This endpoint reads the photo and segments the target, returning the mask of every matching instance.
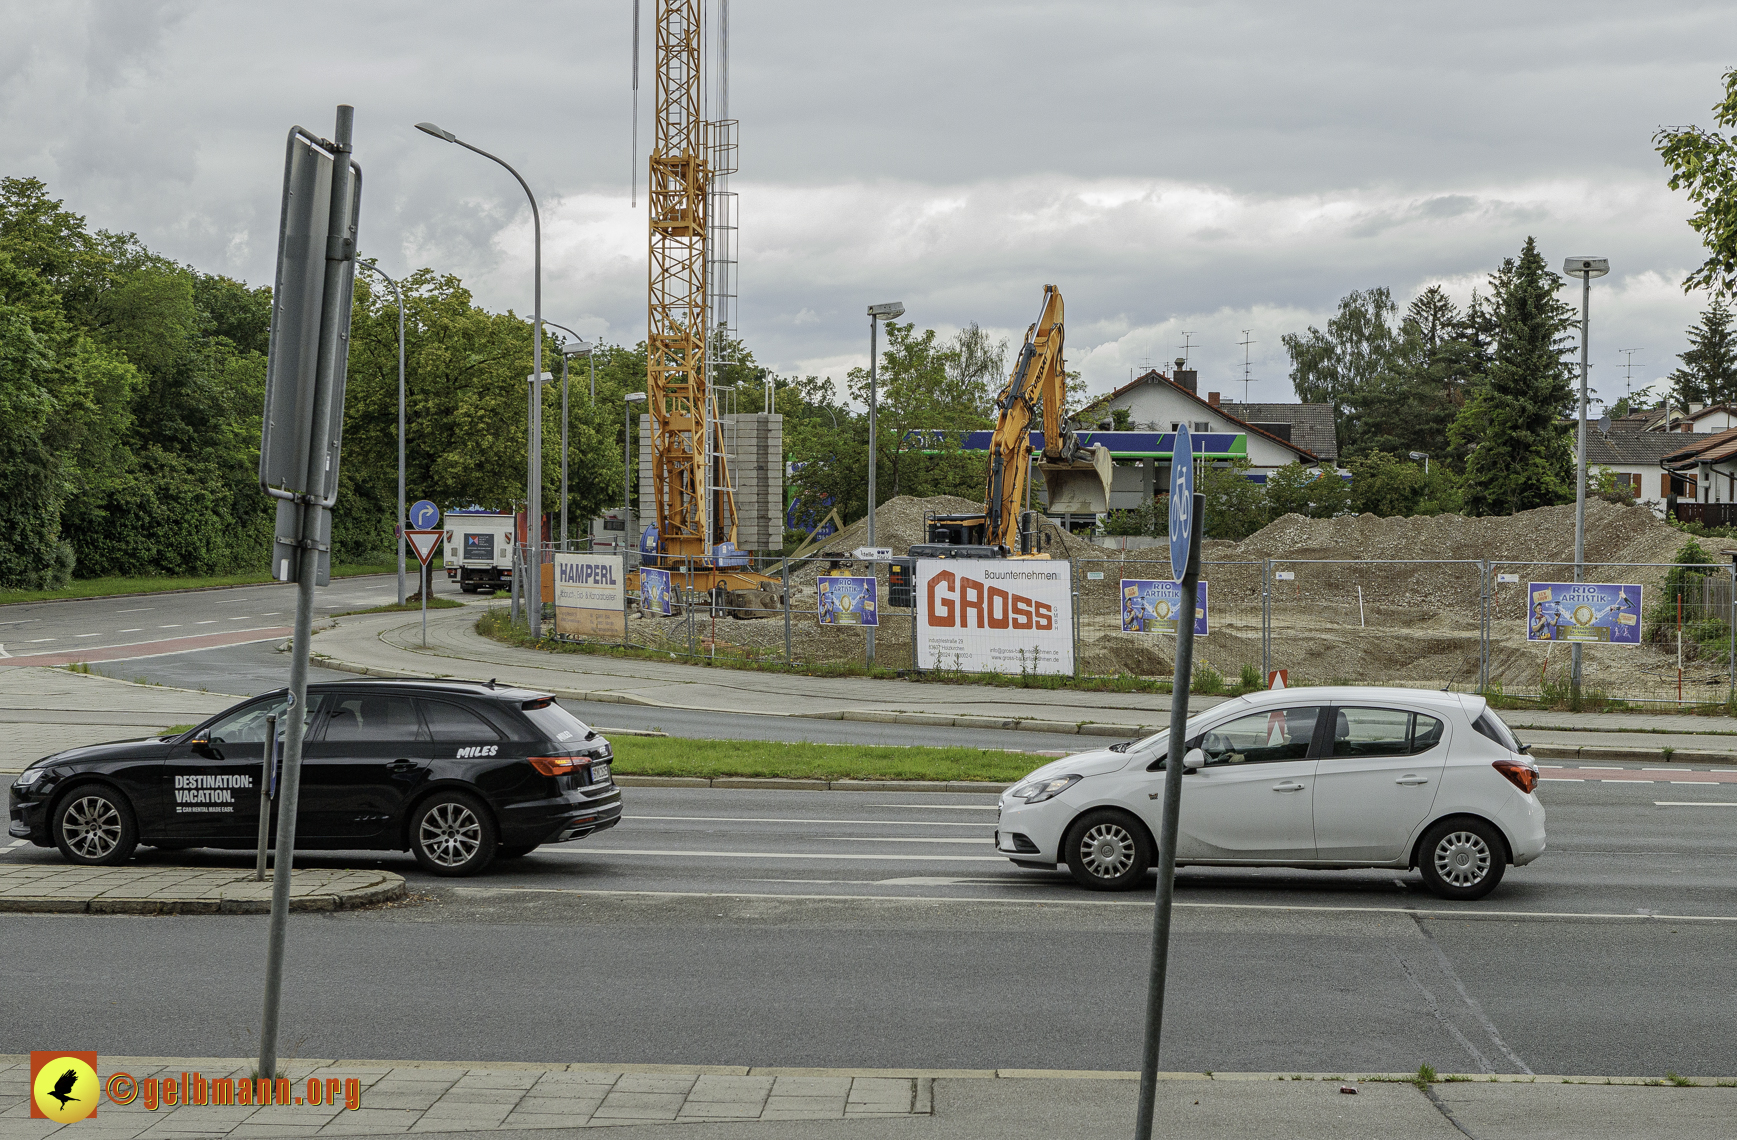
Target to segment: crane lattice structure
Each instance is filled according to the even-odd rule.
[[[651,424],[651,468],[662,563],[700,570],[720,542],[735,540],[735,511],[707,371],[709,297],[708,272],[714,127],[703,118],[703,0],[658,0],[656,7],[654,137],[649,162],[649,280],[647,340],[647,401]]]

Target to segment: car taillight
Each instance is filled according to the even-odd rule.
[[[1509,759],[1501,759],[1493,762],[1493,767],[1524,793],[1530,794],[1535,790],[1539,777],[1537,767],[1529,762]]]
[[[539,772],[547,776],[556,776],[570,774],[583,764],[589,764],[589,757],[534,757],[528,757],[528,762]]]

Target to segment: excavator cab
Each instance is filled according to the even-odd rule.
[[[1108,511],[1112,472],[1112,461],[1110,451],[1100,443],[1075,451],[1072,461],[1052,462],[1041,459],[1037,466],[1044,479],[1047,492],[1047,514],[1101,514]]]

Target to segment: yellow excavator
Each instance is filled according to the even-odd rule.
[[[997,399],[998,421],[992,436],[984,511],[979,514],[930,516],[927,521],[925,543],[910,548],[911,557],[1048,558],[1039,548],[1038,512],[1023,509],[1028,497],[1032,452],[1029,433],[1041,421],[1044,451],[1037,465],[1045,480],[1048,514],[1102,513],[1108,509],[1112,462],[1109,450],[1101,445],[1083,445],[1065,421],[1066,370],[1063,356],[1064,304],[1058,288],[1046,284],[1040,318],[1029,328],[1009,381]]]

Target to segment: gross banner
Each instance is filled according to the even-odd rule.
[[[659,614],[669,616],[672,612],[672,595],[671,576],[669,571],[641,567],[640,572],[640,601],[642,614]]]
[[[1639,645],[1642,586],[1637,584],[1569,583],[1534,583],[1529,584],[1530,606],[1527,633],[1528,640]]]
[[[820,575],[817,580],[818,615],[819,625],[831,625],[878,626],[877,579],[871,576],[835,575]]]
[[[1007,560],[917,559],[916,568],[919,609],[917,652],[919,668],[1006,673],[1072,674],[1074,668],[1070,563],[1061,561]]]
[[[1124,632],[1176,633],[1182,609],[1180,584],[1170,580],[1136,580],[1122,579],[1120,583],[1122,602],[1122,628]],[[1208,612],[1208,582],[1198,581],[1195,614],[1195,636],[1204,637],[1209,633]]]
[[[619,555],[555,554],[555,587],[556,631],[558,635],[618,639],[625,635],[623,559]]]

